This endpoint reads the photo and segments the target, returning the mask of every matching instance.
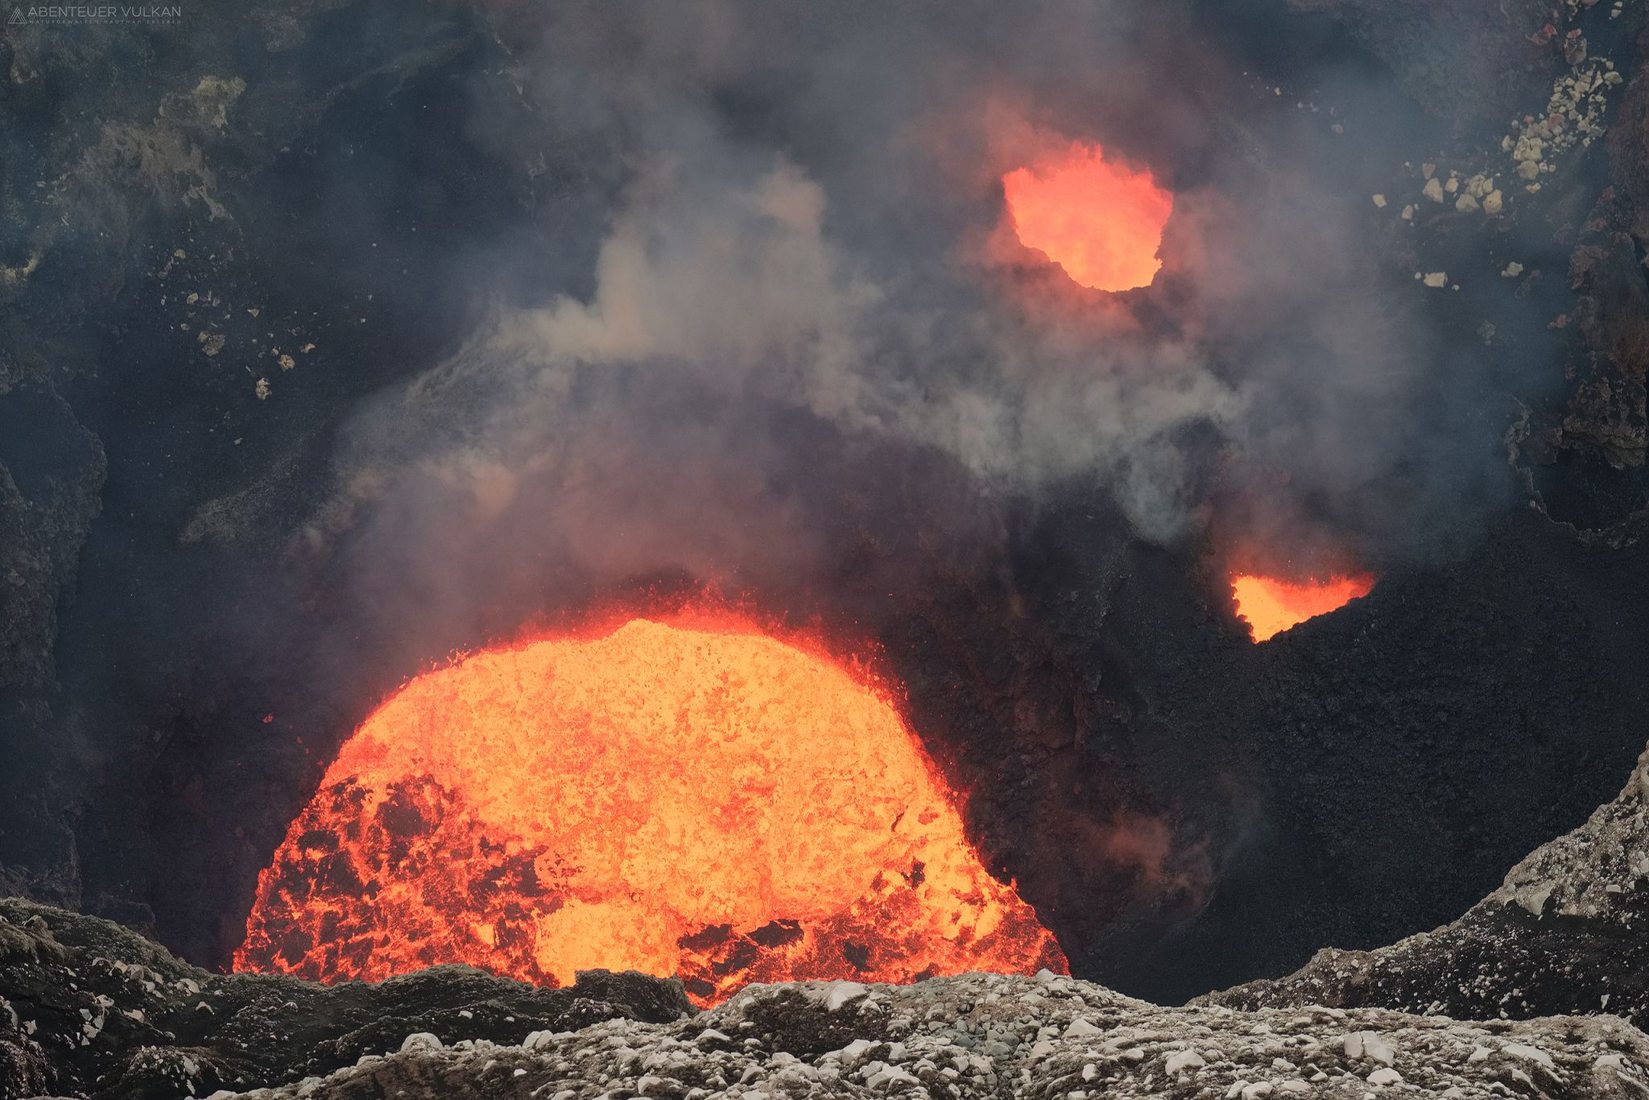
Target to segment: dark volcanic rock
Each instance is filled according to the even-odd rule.
[[[1303,12],[1326,13],[1345,23],[1393,68],[1406,90],[1435,114],[1460,124],[1481,120],[1499,122],[1503,116],[1515,114],[1554,69],[1554,52],[1539,50],[1535,42],[1543,25],[1553,19],[1552,5],[1538,0],[1462,0],[1442,5],[1423,0],[1288,0],[1293,9]]]
[[[514,1044],[535,1031],[576,1029],[617,1018],[669,1024],[692,1011],[679,983],[631,973],[586,972],[568,989],[539,989],[464,967],[440,967],[381,982],[325,986],[274,975],[216,975],[183,963],[165,950],[116,924],[14,899],[0,900],[0,1098],[46,1093],[132,1098],[206,1095],[220,1089],[242,1090],[330,1072],[368,1055],[399,1049],[409,1033],[433,1033],[450,1042],[477,1036]]]
[[[59,594],[70,587],[78,554],[89,524],[97,514],[104,472],[104,455],[96,437],[77,422],[68,404],[45,384],[13,384],[0,360],[0,690],[37,689],[48,682]]]
[[[63,904],[78,904],[79,885],[74,872],[75,842],[61,814],[64,803],[45,760],[51,749],[37,744],[35,737],[49,719],[48,698],[60,605],[72,590],[79,553],[98,510],[106,466],[101,443],[74,416],[69,406],[46,381],[20,379],[13,364],[0,352],[0,743],[10,747],[8,763],[15,773],[36,775],[37,781],[16,794],[15,819],[8,805],[8,829],[0,824],[0,892],[22,891]],[[57,860],[38,858],[43,851],[57,855]]]
[[[1093,960],[1072,959],[1077,972],[1131,992],[1142,991],[1138,975],[1153,974],[1153,999],[1175,1001],[1255,977],[1288,974],[1325,944],[1370,949],[1454,919],[1494,888],[1508,868],[1542,843],[1575,827],[1616,792],[1644,744],[1649,682],[1641,674],[1649,648],[1649,605],[1633,594],[1649,567],[1649,542],[1623,527],[1618,545],[1594,543],[1528,509],[1456,563],[1389,573],[1369,596],[1267,641],[1190,661],[1138,631],[1135,688],[1151,705],[1133,730],[1138,755],[1179,753],[1241,761],[1240,743],[1253,744],[1247,763],[1228,770],[1232,802],[1249,812],[1230,816],[1219,874],[1206,910],[1166,933],[1160,923],[1136,937],[1119,921],[1110,925]],[[1227,740],[1237,730],[1264,730],[1258,743]],[[1163,759],[1151,773],[1173,775],[1172,762]]]
[[[1649,1021],[1649,764],[1647,750],[1618,798],[1600,807],[1585,825],[1535,851],[1510,871],[1501,887],[1452,924],[1373,951],[1322,950],[1305,968],[1287,978],[1254,982],[1205,998],[1205,1002],[1243,1009],[1304,1004],[1387,1008],[1473,1018],[1514,1017],[1609,1011],[1641,1025]]]

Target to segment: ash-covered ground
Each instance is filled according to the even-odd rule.
[[[1454,919],[1526,852],[1585,821],[1642,749],[1649,625],[1644,499],[1649,87],[1640,75],[1641,4],[1328,0],[1283,4],[965,5],[952,15],[706,3],[654,21],[620,4],[560,9],[328,2],[192,7],[178,26],[5,25],[0,136],[0,889],[130,924],[204,967],[222,967],[243,934],[254,881],[339,743],[387,691],[434,660],[571,614],[711,587],[852,645],[875,644],[917,730],[966,801],[972,839],[1058,936],[1078,976],[1164,1002],[1291,970],[1321,947],[1371,948]],[[1056,270],[994,253],[1004,158],[1050,134],[1091,137],[1146,163],[1180,196],[1157,285],[1102,305],[1072,296]],[[1347,553],[1382,578],[1369,598],[1256,647],[1233,614],[1225,573],[1242,554],[1303,567]]]

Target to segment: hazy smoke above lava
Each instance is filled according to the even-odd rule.
[[[491,572],[525,539],[535,561],[556,553],[610,578],[675,568],[701,578],[803,576],[830,565],[820,532],[837,518],[798,485],[819,474],[790,450],[797,417],[837,433],[848,451],[868,441],[944,455],[989,494],[1109,493],[1141,537],[1160,542],[1203,536],[1306,568],[1421,554],[1483,494],[1494,435],[1455,432],[1474,393],[1444,367],[1451,349],[1423,314],[1418,289],[1371,258],[1373,223],[1357,164],[1403,157],[1398,118],[1357,110],[1391,91],[1321,66],[1307,88],[1263,84],[1221,29],[1186,4],[1040,4],[1027,11],[972,4],[964,15],[907,5],[856,9],[704,2],[639,13],[604,3],[496,18],[520,61],[511,77],[554,137],[493,133],[532,176],[547,175],[542,204],[601,212],[564,230],[565,251],[492,257],[468,289],[493,304],[459,353],[409,388],[386,394],[360,417],[340,460],[346,488],[316,523],[318,532],[375,500],[384,542],[433,548],[433,576],[477,555]],[[1088,141],[1148,170],[1175,195],[1154,287],[1116,298],[1082,289],[1014,239],[1003,214],[1002,175],[1072,141]],[[555,273],[536,297],[510,283],[523,270]]]

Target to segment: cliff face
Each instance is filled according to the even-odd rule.
[[[1509,871],[1502,886],[1450,925],[1371,951],[1323,950],[1297,973],[1281,979],[1254,982],[1202,999],[1202,1003],[1241,1008],[1311,1004],[1418,1011],[1468,1018],[1528,1017],[1609,1011],[1642,1026],[1649,1021],[1649,847],[1649,755],[1647,751],[1618,797],[1598,809],[1582,827],[1539,848]]]
[[[100,441],[79,422],[48,381],[7,378],[6,364],[0,356],[0,703],[0,737],[12,775],[30,774],[37,779],[25,789],[7,790],[6,824],[0,828],[0,892],[20,892],[63,904],[78,905],[80,898],[76,842],[60,811],[74,798],[61,781],[53,748],[39,737],[50,724],[58,614],[72,601],[80,551],[99,508],[106,464]]]
[[[1538,327],[1521,331],[1497,318],[1484,333],[1485,342],[1511,348],[1554,334],[1561,340],[1562,379],[1516,389],[1526,413],[1508,436],[1515,456],[1550,515],[1583,528],[1604,528],[1646,506],[1646,368],[1649,364],[1649,283],[1640,260],[1649,244],[1649,85],[1640,65],[1645,27],[1635,8],[1588,0],[1557,5],[1521,0],[1476,0],[1444,6],[1409,0],[1288,0],[1295,11],[1325,15],[1344,24],[1388,66],[1409,95],[1448,127],[1461,154],[1512,119],[1501,162],[1484,161],[1525,236],[1519,245],[1549,258],[1546,271],[1520,261],[1502,272],[1519,283],[1515,298]],[[1452,188],[1435,196],[1445,216],[1458,200]],[[1435,213],[1423,199],[1415,204],[1413,218],[1423,221]],[[1606,108],[1590,97],[1605,89],[1620,89]],[[1607,69],[1596,71],[1603,57],[1619,58]]]

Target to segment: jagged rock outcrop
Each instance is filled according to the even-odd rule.
[[[659,1024],[676,1020],[692,1011],[679,983],[631,973],[586,972],[568,989],[540,989],[459,966],[439,967],[376,984],[348,983],[329,987],[277,975],[216,975],[190,965],[117,924],[15,899],[0,899],[0,1100],[44,1094],[158,1099],[275,1085],[351,1065],[364,1055],[400,1048],[406,1035],[429,1031],[454,1042],[467,1036],[517,1044],[535,1031],[580,1029],[601,1021],[630,1019]]]
[[[1600,807],[1583,826],[1533,852],[1510,871],[1501,887],[1452,924],[1373,951],[1323,950],[1297,973],[1281,979],[1257,981],[1203,999],[1205,1003],[1244,1009],[1320,1004],[1349,1008],[1374,1007],[1474,1018],[1525,1018],[1553,1014],[1609,1011],[1642,1026],[1649,1021],[1649,800],[1649,753],[1647,749],[1618,798]]]

